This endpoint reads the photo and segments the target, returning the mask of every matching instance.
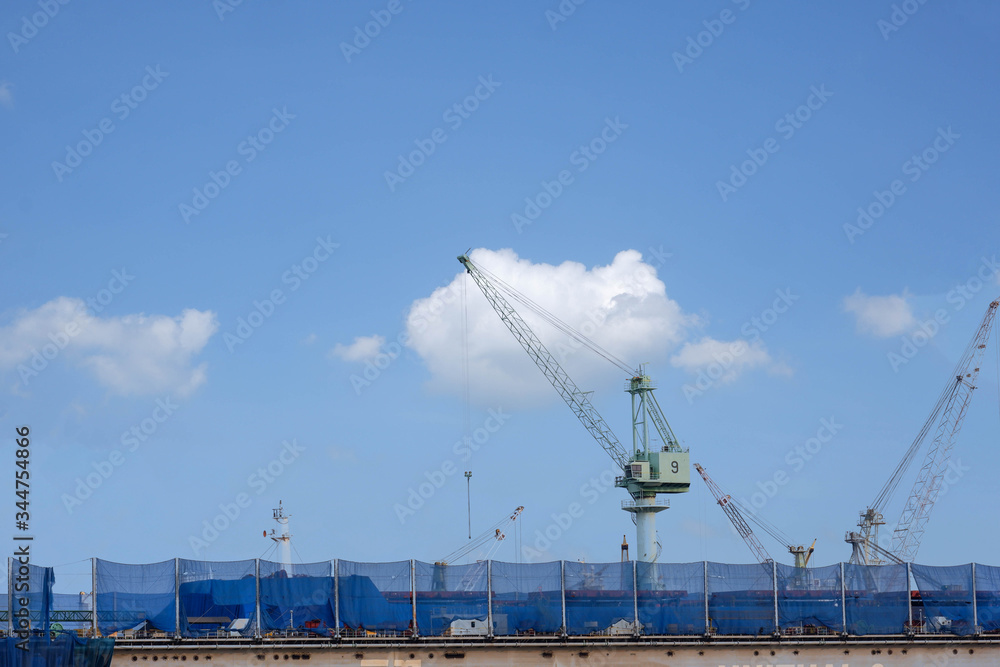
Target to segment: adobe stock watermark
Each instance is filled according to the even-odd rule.
[[[988,285],[995,282],[1000,272],[1000,267],[995,255],[990,258],[981,257],[981,265],[976,274],[963,283],[950,290],[946,296],[946,302],[952,306],[951,312],[944,308],[939,308],[928,318],[920,322],[917,329],[901,337],[898,351],[887,352],[887,361],[894,372],[898,373],[901,367],[909,363],[940,331],[942,326],[950,322],[952,314],[960,311],[981,291]]]
[[[561,0],[555,10],[547,9],[544,15],[552,31],[554,31],[558,28],[559,24],[565,22],[569,17],[573,15],[578,7],[586,2],[586,0]]]
[[[172,397],[166,396],[155,401],[155,406],[149,415],[122,433],[120,437],[121,449],[112,450],[106,458],[90,463],[93,470],[82,477],[75,478],[76,485],[72,493],[63,493],[60,498],[67,512],[71,514],[86,501],[114,474],[116,470],[124,465],[129,455],[135,452],[157,432],[161,425],[170,419],[180,406],[172,401]]]
[[[752,344],[760,340],[761,334],[767,332],[801,297],[792,293],[789,288],[775,290],[776,297],[770,307],[765,309],[742,325],[740,331],[743,338],[730,343],[727,350],[719,353],[713,353],[714,361],[699,372],[694,384],[686,383],[682,388],[683,393],[689,404],[693,404],[695,398],[701,396],[723,378],[743,356],[751,349]]]
[[[780,469],[775,471],[770,479],[756,482],[757,491],[753,492],[748,499],[744,498],[740,500],[741,504],[753,512],[761,509],[772,499],[777,495],[781,487],[786,486],[793,476],[804,468],[806,464],[816,458],[845,426],[837,422],[835,417],[826,418],[821,418],[816,434],[790,449],[785,455],[783,459],[788,469]]]
[[[33,346],[30,349],[31,355],[29,361],[18,364],[19,385],[27,387],[31,381],[47,368],[82,330],[81,325],[75,320],[67,322],[59,331],[48,332],[47,337],[50,341],[42,345],[40,350]],[[106,286],[102,288],[93,296],[84,298],[87,305],[86,313],[93,317],[100,313],[135,279],[134,275],[129,274],[126,268],[122,267],[121,271],[112,270],[111,277]]]
[[[349,380],[356,396],[360,396],[364,390],[371,386],[393,363],[397,359],[402,355],[404,349],[411,339],[408,332],[404,330],[399,333],[396,340],[381,345],[377,353],[372,357],[364,361],[364,367],[360,374],[352,373]]]
[[[569,503],[564,512],[552,513],[550,517],[551,521],[542,529],[536,529],[533,543],[522,545],[522,556],[525,562],[536,562],[549,557],[549,551],[556,542],[560,540],[585,513],[587,508],[597,502],[600,497],[615,487],[615,478],[622,473],[620,469],[614,467],[603,471],[598,476],[589,478],[579,489],[579,500]]]
[[[264,466],[260,467],[247,477],[246,485],[253,495],[246,491],[242,491],[236,494],[231,501],[218,504],[219,512],[209,519],[203,520],[200,533],[190,535],[188,539],[189,544],[196,557],[211,546],[218,538],[236,522],[246,509],[252,505],[255,497],[264,493],[302,454],[307,448],[298,444],[296,439],[283,441],[278,454]]]
[[[723,202],[725,202],[742,187],[767,163],[771,156],[781,150],[781,143],[774,137],[770,137],[763,141],[760,147],[747,149],[746,153],[749,158],[738,165],[731,163],[731,172],[727,180],[718,180],[715,185]],[[813,116],[815,112],[819,111],[834,94],[826,89],[825,83],[818,86],[810,86],[810,93],[804,102],[792,111],[785,114],[775,122],[774,128],[785,141],[790,140]]]
[[[541,180],[537,194],[525,198],[525,208],[520,212],[513,212],[510,217],[513,226],[518,233],[522,233],[524,227],[532,224],[541,216],[542,212],[550,207],[563,193],[568,186],[574,183],[575,177],[571,169],[564,169],[559,171],[552,181]],[[568,161],[577,173],[583,173],[605,152],[610,145],[618,140],[628,125],[620,121],[620,117],[616,116],[613,120],[606,117],[604,125],[598,133],[588,142],[580,146],[569,155]]]
[[[355,26],[353,39],[350,43],[342,41],[339,45],[347,63],[350,64],[353,58],[358,55],[371,44],[373,40],[381,34],[383,29],[391,23],[394,17],[401,13],[406,8],[400,0],[389,0],[384,9],[374,9],[369,12],[373,19],[362,26]]]
[[[857,209],[858,214],[855,223],[846,223],[842,226],[849,243],[854,244],[856,239],[868,231],[907,191],[907,184],[899,178],[892,180],[885,191],[873,190],[873,199],[866,205]],[[914,154],[902,164],[901,169],[904,176],[908,176],[911,183],[919,180],[962,135],[955,133],[949,125],[947,128],[939,127],[935,138],[922,151]]]
[[[238,346],[244,343],[267,321],[273,316],[279,306],[286,302],[287,295],[282,288],[274,288],[261,300],[253,300],[253,307],[246,317],[238,317],[233,332],[226,331],[223,335],[223,341],[231,354]],[[283,272],[281,276],[281,283],[289,286],[288,293],[295,293],[341,245],[331,241],[331,236],[327,235],[325,239],[321,236],[316,238],[316,244],[310,253]]]
[[[85,158],[89,156],[116,128],[113,118],[109,116],[97,122],[93,128],[82,130],[83,139],[72,145],[65,145],[65,155],[63,161],[53,161],[51,165],[58,182],[62,182],[66,176],[82,165]],[[118,121],[125,121],[151,93],[158,88],[165,78],[169,76],[169,72],[163,72],[158,64],[154,67],[149,65],[145,69],[146,73],[138,84],[115,98],[110,105],[110,111]]]
[[[891,35],[898,30],[909,21],[910,17],[916,14],[923,5],[926,4],[927,0],[903,0],[901,3],[892,5],[892,10],[887,20],[881,18],[877,21],[876,25],[883,37],[884,41],[888,41]]]
[[[503,411],[502,406],[495,409],[489,409],[487,417],[480,426],[473,430],[470,437],[464,437],[453,444],[452,449],[453,458],[446,459],[436,468],[424,473],[425,480],[407,489],[408,494],[405,503],[397,503],[392,507],[401,526],[419,510],[461,469],[457,464],[466,462],[489,442],[492,437],[507,423],[511,416]]]
[[[685,67],[694,63],[723,33],[728,25],[735,23],[738,15],[730,9],[722,9],[717,18],[707,19],[701,22],[705,29],[687,38],[687,45],[683,52],[675,51],[672,55],[679,72],[683,73]],[[733,4],[737,5],[741,11],[745,11],[751,4],[751,0],[732,0]]]
[[[212,6],[220,22],[225,21],[226,14],[234,12],[243,2],[243,0],[213,0]]]
[[[361,373],[352,373],[349,378],[352,388],[357,396],[379,379],[388,368],[401,356],[411,339],[410,331],[406,328],[397,335],[396,340],[382,345],[376,355],[370,359],[366,359]],[[454,281],[443,289],[435,290],[425,306],[415,313],[409,323],[416,335],[422,333],[441,318],[447,305],[454,303],[461,295],[460,282]]]
[[[22,16],[20,29],[17,33],[10,31],[6,35],[14,53],[18,54],[21,48],[37,35],[39,31],[48,25],[49,21],[58,14],[63,6],[69,4],[70,0],[38,0],[37,5],[40,11]]]
[[[384,177],[390,192],[395,192],[396,188],[417,171],[436,150],[438,146],[446,142],[449,137],[448,132],[440,126],[431,131],[426,138],[414,140],[415,148],[405,155],[397,155],[398,161],[396,169],[384,171]],[[483,103],[490,98],[503,83],[493,80],[493,74],[478,77],[478,84],[470,95],[446,108],[441,117],[452,132],[458,130]]]
[[[242,173],[244,166],[255,160],[274,140],[276,136],[285,130],[296,115],[288,112],[286,106],[279,111],[276,107],[272,109],[272,117],[255,133],[249,135],[236,146],[235,152],[244,159],[242,163],[236,159],[229,159],[218,172],[209,170],[208,179],[201,187],[192,188],[193,195],[190,203],[182,202],[178,205],[180,216],[186,224],[199,215],[232,183],[233,179]]]

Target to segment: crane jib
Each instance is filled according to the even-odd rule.
[[[951,453],[967,412],[1000,300],[991,302],[975,333],[956,366],[927,420],[873,505],[860,515],[859,532],[848,532],[844,539],[854,547],[850,562],[858,564],[881,564],[883,557],[892,562],[910,562],[915,558],[932,511],[941,491]],[[893,533],[891,550],[878,545],[878,527],[885,524],[882,513],[898,483],[932,429],[934,434],[912,488]]]

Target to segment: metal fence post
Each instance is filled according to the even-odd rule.
[[[255,561],[255,612],[254,635],[255,639],[260,639],[262,634],[261,623],[261,608],[260,593],[261,589],[260,582],[260,560],[258,557]]]
[[[92,636],[97,638],[98,634],[97,605],[97,559],[92,557],[92,596],[91,600],[92,620]]]
[[[846,635],[847,631],[846,606],[846,589],[845,566],[843,562],[840,563],[841,587],[841,597],[842,617],[843,631]]]
[[[976,565],[974,561],[971,565],[972,583],[971,590],[973,617],[973,634],[979,635],[978,620],[977,593],[976,574]]]
[[[417,623],[416,587],[415,572],[415,562],[412,558],[410,561],[410,585],[412,614],[412,631],[411,635],[415,637],[419,636],[419,631]]]
[[[493,619],[492,592],[492,561],[488,559],[486,576],[487,580],[487,602],[488,606],[487,625],[488,628],[487,637],[491,638],[494,636]]]
[[[561,572],[561,608],[562,630],[562,634],[564,637],[568,636],[567,618],[566,609],[566,597],[565,574],[565,561],[560,560]]]
[[[772,560],[772,582],[773,586],[774,620],[775,632],[779,635],[781,631],[779,618],[778,599],[778,587],[777,576],[776,561]]]
[[[637,593],[638,589],[637,572],[637,561],[632,560],[633,586],[634,621],[634,635],[638,637],[641,633],[640,630],[638,610],[638,600]]]
[[[705,632],[706,636],[711,633],[709,609],[708,562],[703,560],[704,570],[704,610]]]
[[[340,610],[339,573],[339,559],[335,559],[333,562],[334,588],[335,620],[335,638],[339,640],[341,636],[340,623]]]
[[[906,563],[907,594],[908,616],[908,628],[911,632],[913,628],[912,599],[912,594],[910,581],[911,575],[911,562]]]
[[[181,638],[181,609],[179,592],[180,584],[180,575],[179,558],[175,558],[175,638]]]

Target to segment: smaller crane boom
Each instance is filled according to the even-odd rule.
[[[523,506],[519,506],[515,510],[482,533],[440,560],[436,561],[436,565],[445,566],[458,560],[486,545],[493,542],[487,554],[487,560],[506,537],[503,531],[512,523],[517,520],[524,508]]]
[[[773,561],[770,555],[753,533],[742,514],[736,506],[730,495],[725,494],[722,490],[699,464],[695,463],[694,467],[701,476],[718,503],[760,563],[764,565]]]
[[[752,532],[743,514],[744,511],[748,513],[751,521],[786,548],[793,555],[795,567],[805,568],[814,552],[816,540],[807,548],[803,545],[795,545],[777,528],[727,494],[710,478],[705,470],[699,465],[695,463],[695,467],[738,532],[750,548],[761,564],[767,564],[773,560],[769,554]]]

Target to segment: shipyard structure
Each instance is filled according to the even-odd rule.
[[[635,664],[666,665],[934,665],[997,664],[1000,660],[1000,567],[973,564],[943,568],[916,564],[860,565],[846,563],[807,569],[775,563],[734,565],[708,562],[676,564],[629,561],[609,563],[550,562],[521,564],[493,561],[449,565],[411,561],[368,563],[340,560],[298,565],[260,560],[213,562],[178,559],[140,566],[93,559],[93,591],[82,596],[52,596],[53,569],[31,565],[29,596],[7,596],[7,634],[16,633],[18,619],[27,618],[36,637],[60,630],[80,636],[114,638],[113,664],[202,661],[229,666],[308,660],[331,665],[586,665]]]

